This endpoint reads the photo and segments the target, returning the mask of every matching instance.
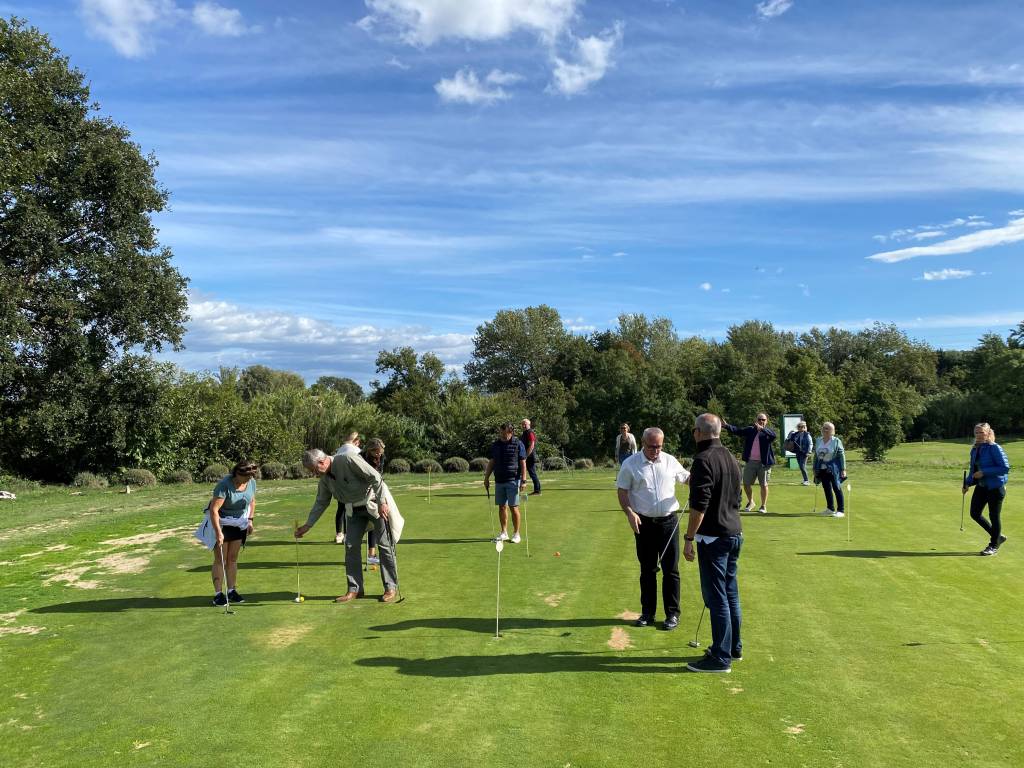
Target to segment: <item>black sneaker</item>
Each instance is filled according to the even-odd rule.
[[[999,548],[989,545],[979,553],[982,556],[993,556],[997,554]]]
[[[652,625],[654,621],[653,617],[646,616],[641,614],[634,623],[634,627],[646,627]]]
[[[228,597],[231,603],[236,604],[240,604],[245,602],[244,597],[239,594],[234,588],[228,592]]]
[[[997,548],[1003,544],[1007,541],[1007,537],[1004,535],[1000,535],[998,538]]]
[[[686,664],[686,669],[693,672],[716,673],[731,673],[731,666],[723,664],[708,656],[706,656],[698,661]]]
[[[227,598],[223,592],[217,592],[213,600],[213,604],[216,606],[225,606],[227,603]]]
[[[731,654],[731,661],[734,662],[743,661],[742,651]],[[705,658],[711,658],[711,653],[710,649],[705,649]]]
[[[665,620],[662,627],[664,631],[669,631],[673,630],[677,628],[679,624],[679,615],[668,615]]]

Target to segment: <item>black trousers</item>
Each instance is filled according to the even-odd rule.
[[[527,470],[533,484],[533,493],[541,493],[541,484],[536,469],[536,461],[531,453],[531,457],[528,458],[526,462]]]
[[[659,556],[665,551],[661,561],[662,579],[662,597],[666,616],[678,616],[680,612],[680,577],[678,568],[679,552],[679,534],[676,513],[659,518],[640,517],[640,533],[635,535],[636,551],[640,567],[641,612],[643,616],[653,618],[657,612],[658,598],[657,577]]]
[[[998,547],[1001,533],[1001,509],[1005,495],[1005,487],[994,489],[989,489],[977,484],[972,495],[970,510],[970,516],[989,534],[991,546]],[[989,511],[989,522],[984,518],[983,512],[987,503]]]

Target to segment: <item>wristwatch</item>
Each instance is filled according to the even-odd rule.
[[[687,542],[692,542],[694,541],[694,537],[687,535],[684,534],[684,540],[689,541]]]

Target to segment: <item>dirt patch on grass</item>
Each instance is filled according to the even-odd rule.
[[[64,551],[70,549],[70,545],[64,544],[58,544],[33,553],[27,553],[21,556],[22,559],[34,558],[48,553]]]
[[[619,614],[616,618],[618,618],[627,621],[634,621],[640,617],[640,614],[636,612],[626,610]]]
[[[0,628],[0,636],[9,635],[21,635],[19,634],[35,635],[41,632],[45,629],[44,627],[30,626],[4,626]]]
[[[786,727],[783,732],[790,735],[802,735],[804,732],[805,724],[799,724],[799,723],[792,726]]]
[[[296,627],[282,627],[275,630],[271,633],[267,639],[267,643],[271,648],[280,649],[288,647],[300,641],[312,630],[312,626],[300,626]]]
[[[538,593],[538,596],[542,597],[544,603],[550,607],[558,607],[567,594],[563,592],[561,593],[554,593],[545,595],[544,593]]]
[[[91,566],[69,567],[57,572],[43,581],[43,586],[49,586],[56,583],[61,583],[81,589],[96,589],[100,587],[101,583],[97,581],[83,580],[82,578]]]
[[[150,533],[140,534],[133,536],[107,540],[100,542],[103,544],[113,548],[136,546],[144,546],[153,545],[169,538],[175,537],[184,532],[195,530],[189,526],[181,526],[183,527],[170,528]]]
[[[625,650],[634,647],[630,636],[623,627],[616,627],[612,629],[611,637],[607,642],[608,647],[614,650]]]
[[[729,693],[735,695],[743,692],[743,688],[736,686],[727,689]]]
[[[7,624],[13,624],[21,614],[25,613],[26,609],[20,609],[12,612],[0,614],[0,622]]]
[[[116,553],[100,559],[96,565],[109,572],[119,574],[135,574],[143,572],[150,562],[150,558],[137,556],[131,557],[123,553]]]

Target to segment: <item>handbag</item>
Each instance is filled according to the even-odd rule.
[[[788,452],[795,453],[797,452],[797,445],[790,435],[785,441],[784,444],[784,450]]]
[[[199,541],[209,550],[213,550],[216,545],[216,532],[209,515],[209,511],[206,510],[202,521],[193,534],[195,538]]]

